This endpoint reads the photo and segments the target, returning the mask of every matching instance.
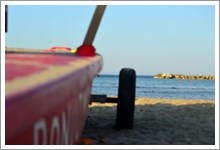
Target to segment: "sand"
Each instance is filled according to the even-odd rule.
[[[142,98],[138,98],[135,103],[134,130],[124,130],[117,131],[115,128],[116,113],[116,109],[117,105],[109,103],[104,104],[98,103],[93,103],[89,107],[89,112],[83,133],[81,138],[88,138],[92,140],[92,144],[97,145],[140,145],[175,145],[179,144],[184,145],[215,145],[215,104],[214,100],[182,100],[162,99]]]

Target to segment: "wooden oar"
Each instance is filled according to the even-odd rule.
[[[106,5],[97,5],[96,9],[91,22],[87,32],[86,36],[84,40],[83,45],[92,45],[93,42],[96,34],[103,15],[106,7]]]

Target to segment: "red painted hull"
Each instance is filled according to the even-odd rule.
[[[39,54],[6,53],[6,102],[5,106],[6,112],[5,121],[6,145],[17,144],[78,144],[80,136],[82,132],[88,111],[88,106],[90,99],[92,81],[96,76],[102,67],[102,57],[97,55],[93,57],[65,56],[61,55]]]

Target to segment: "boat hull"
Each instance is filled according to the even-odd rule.
[[[88,107],[90,100],[92,81],[102,68],[102,57],[98,55],[91,57],[68,56],[60,55],[38,54],[6,53],[6,85],[5,122],[6,144],[20,144],[24,145],[35,144],[79,144],[80,135],[81,135],[88,112]],[[29,65],[33,66],[31,68],[27,67]]]

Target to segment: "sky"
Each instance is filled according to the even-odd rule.
[[[132,68],[136,70],[137,75],[154,75],[160,73],[189,74],[190,75],[211,75],[215,74],[215,9],[214,5],[137,5],[109,5],[106,9],[93,44],[97,52],[103,56],[104,64],[101,74],[118,74],[121,68]],[[54,46],[64,46],[74,48],[79,47],[83,41],[95,9],[95,6],[66,5],[58,6],[44,5],[46,6],[34,5],[19,6],[17,5],[10,5],[8,9],[9,10],[8,17],[9,24],[8,29],[9,30],[6,34],[6,46],[9,47],[47,49]]]

